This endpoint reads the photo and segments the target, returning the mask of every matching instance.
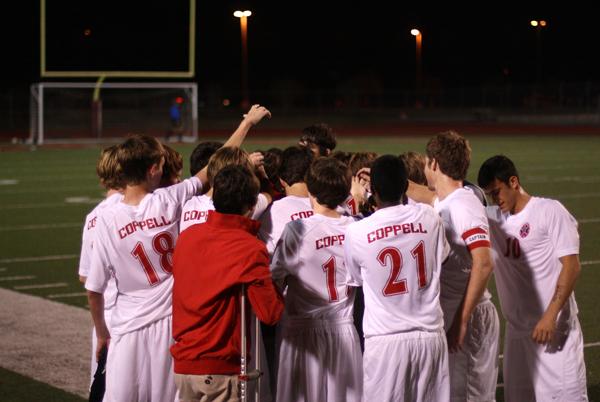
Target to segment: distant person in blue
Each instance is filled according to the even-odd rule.
[[[167,142],[171,136],[176,136],[180,142],[182,141],[183,127],[182,115],[183,99],[182,97],[176,97],[173,101],[169,109],[169,114],[171,125],[168,131],[166,137]]]

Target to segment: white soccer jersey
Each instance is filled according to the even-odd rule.
[[[345,230],[350,223],[354,222],[353,218],[344,216],[337,218],[316,214],[308,218],[292,221],[287,223],[273,255],[271,266],[273,280],[280,284],[285,280],[287,284],[285,303],[286,312],[288,317],[307,319],[319,319],[348,318],[352,317],[354,297],[346,285],[346,270],[344,265],[343,248]]]
[[[278,241],[285,226],[289,222],[294,220],[306,218],[312,216],[314,213],[308,197],[286,196],[279,200],[273,202],[260,218],[261,225],[258,236],[266,245],[268,252],[272,256]]]
[[[82,243],[78,273],[80,276],[87,277],[89,274],[91,257],[93,249],[95,235],[96,229],[97,217],[105,208],[110,207],[118,203],[123,199],[123,195],[119,193],[115,193],[103,200],[86,216],[82,238]],[[117,291],[115,282],[112,277],[108,282],[107,286],[104,292],[104,310],[112,309],[116,300]]]
[[[363,286],[365,301],[363,328],[366,337],[418,330],[425,331],[439,331],[443,328],[442,313],[439,301],[440,285],[439,280],[441,265],[448,252],[441,219],[431,207],[423,204],[413,206],[399,205],[378,210],[367,218],[349,225],[346,234],[344,246],[346,268],[348,272],[347,282],[351,286]]]
[[[538,322],[552,299],[562,267],[559,258],[568,255],[579,254],[579,238],[576,219],[558,201],[544,198],[532,197],[523,210],[516,214],[502,213],[498,207],[494,206],[487,208],[491,229],[495,267],[495,279],[503,313],[513,330],[530,332]],[[576,317],[578,311],[573,292],[558,318],[560,322],[569,323]]]
[[[86,289],[103,294],[110,276],[114,275],[117,285],[118,295],[112,318],[111,328],[115,334],[120,335],[143,327],[171,314],[172,268],[172,255],[179,232],[178,227],[183,203],[201,189],[201,182],[195,177],[169,187],[158,189],[144,197],[137,207],[119,203],[110,208],[105,208],[97,218],[96,239],[92,256],[90,272],[86,282]]]
[[[481,247],[490,247],[488,220],[487,220],[485,208],[471,190],[467,188],[461,188],[454,191],[441,201],[436,199],[434,207],[443,219],[447,239],[450,246],[450,252],[448,258],[444,263],[441,275],[441,290],[440,301],[444,314],[445,330],[448,330],[463,299],[469,279],[472,266],[471,250]],[[479,303],[490,300],[491,296],[488,290],[486,289]]]
[[[185,203],[182,211],[180,225],[180,233],[192,225],[206,222],[208,211],[215,210],[212,198],[206,195],[201,195],[193,197]],[[254,219],[258,219],[268,207],[269,201],[265,194],[260,193],[257,198],[257,202],[251,218]]]

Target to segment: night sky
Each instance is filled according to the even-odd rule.
[[[536,47],[541,44],[542,81],[551,83],[566,82],[600,81],[600,58],[597,54],[600,34],[596,13],[571,1],[558,10],[542,8],[535,12],[510,3],[480,2],[470,8],[421,2],[421,6],[406,7],[403,1],[395,5],[375,1],[355,3],[326,1],[229,2],[199,0],[197,5],[196,80],[201,86],[217,85],[234,87],[240,84],[241,52],[239,20],[231,15],[235,9],[250,9],[254,13],[249,19],[249,81],[252,90],[268,89],[283,81],[294,81],[307,88],[333,88],[346,82],[374,79],[389,88],[413,88],[415,81],[415,40],[409,31],[415,27],[423,31],[423,74],[426,85],[447,87],[533,83],[536,79]],[[123,0],[95,0],[91,1],[48,0],[48,67],[85,69],[116,68],[185,70],[187,66],[187,0],[153,1]],[[3,12],[9,20],[0,33],[4,51],[1,84],[6,87],[39,81],[39,1],[31,0],[12,5]],[[542,30],[540,42],[529,22],[533,18],[548,20],[548,26]]]

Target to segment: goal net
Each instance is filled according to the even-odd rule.
[[[195,141],[197,137],[197,85],[193,83],[143,83],[137,82],[103,83],[99,86],[95,83],[51,82],[43,82],[31,85],[30,108],[30,142],[37,144],[49,143],[106,142],[114,141],[131,133],[141,133],[164,138],[170,141]]]

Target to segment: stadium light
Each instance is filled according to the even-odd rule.
[[[416,82],[415,82],[417,93],[417,97],[421,89],[422,79],[422,32],[418,29],[414,28],[409,32],[415,37],[416,45]]]
[[[247,30],[248,18],[252,15],[251,11],[247,10],[243,11],[237,10],[233,13],[234,17],[240,18],[241,37],[242,47],[242,101],[241,106],[243,110],[246,110],[249,105],[248,76],[248,58],[247,35]]]
[[[540,83],[542,78],[542,67],[543,63],[542,48],[542,29],[547,27],[547,20],[531,20],[530,25],[535,29],[536,33],[536,83]]]

